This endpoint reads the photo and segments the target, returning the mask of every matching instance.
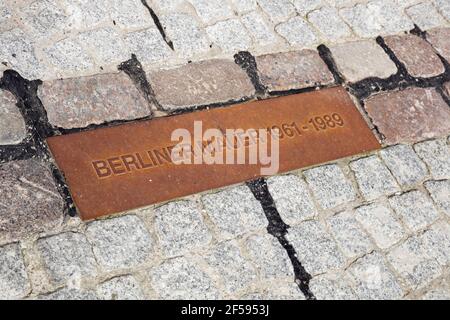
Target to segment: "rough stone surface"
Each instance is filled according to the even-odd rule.
[[[419,237],[423,244],[427,255],[439,263],[443,267],[447,267],[450,263],[450,225],[446,222],[439,222],[434,224],[431,228],[421,235]]]
[[[420,77],[424,78],[437,76],[445,72],[444,66],[439,58],[435,53],[431,45],[420,37],[409,34],[410,35],[396,36],[389,36],[384,39],[386,43],[394,53],[397,58],[404,64],[409,74],[415,77]]]
[[[445,20],[443,18],[439,13],[432,3],[421,3],[406,9],[407,14],[409,15],[416,25],[423,30],[434,28],[445,24]]]
[[[355,211],[355,217],[370,234],[379,248],[386,249],[397,243],[406,235],[401,224],[396,218],[393,213],[392,210],[383,204],[379,204],[375,203],[357,208]]]
[[[197,299],[201,300],[210,299],[212,300],[221,298],[218,290],[213,283],[210,277],[201,270],[191,261],[183,257],[164,262],[163,264],[150,270],[149,275],[151,281],[151,285],[158,294],[161,299],[176,300],[180,300]]]
[[[311,188],[316,199],[323,209],[330,209],[352,201],[356,199],[356,194],[354,189],[349,180],[345,176],[341,169],[336,165],[328,165],[311,169],[304,172],[304,174],[308,183]]]
[[[312,12],[308,14],[308,18],[319,31],[330,41],[335,41],[347,38],[351,36],[351,30],[339,15],[337,9],[332,7],[323,7],[320,9]]]
[[[441,136],[450,132],[450,110],[448,106],[436,90],[432,88],[425,89],[421,88],[409,88],[402,91],[398,91],[380,94],[366,100],[365,105],[366,109],[374,123],[379,129],[385,138],[385,143],[389,144],[406,143],[413,143],[417,141]]]
[[[388,268],[384,259],[378,252],[375,252],[362,258],[356,262],[348,269],[347,274],[356,284],[355,290],[359,299],[368,300],[393,300],[402,298],[403,292],[400,285],[393,274]]]
[[[430,42],[440,55],[444,58],[450,63],[450,43],[448,40],[450,37],[450,28],[438,28],[427,31],[426,37],[429,42]]]
[[[269,190],[275,202],[276,207],[284,222],[288,224],[295,224],[302,221],[313,218],[317,214],[317,210],[314,205],[306,184],[300,177],[292,175],[288,175],[284,176],[281,176],[269,178],[267,182]]]
[[[395,34],[404,31],[413,29],[414,25],[410,19],[405,14],[400,6],[392,0],[379,0],[377,1],[371,1],[366,4],[358,4],[351,7],[347,7],[348,3],[343,3],[344,8],[339,11],[341,15],[354,30],[359,37],[372,38],[379,35],[390,34]]]
[[[397,180],[402,186],[413,186],[420,182],[427,176],[428,172],[427,168],[414,151],[412,147],[407,145],[397,145],[381,150],[379,154]]]
[[[224,52],[233,53],[237,53],[238,51],[247,50],[252,44],[252,40],[245,28],[239,20],[235,19],[230,19],[232,20],[222,21],[212,26],[206,28],[207,33],[210,39],[212,39],[214,44],[221,48]]]
[[[444,300],[442,301],[450,300],[450,290],[447,288],[437,288],[439,289],[435,289],[431,290],[425,294],[422,298],[424,300],[431,300],[433,301],[438,300]]]
[[[233,12],[230,6],[227,1],[215,0],[190,0],[201,20],[206,24],[210,24],[216,21],[220,20],[224,20],[233,17]]]
[[[0,241],[13,241],[31,237],[43,231],[50,231],[61,224],[64,216],[64,203],[57,189],[50,169],[35,160],[24,160],[11,162],[0,165]]]
[[[37,58],[35,53],[34,44],[30,37],[20,29],[17,28],[0,33],[0,62],[6,62],[9,68],[12,68],[18,72],[24,77],[28,79],[37,79],[42,78],[45,72],[43,65]]]
[[[247,12],[253,10],[257,8],[257,4],[256,0],[231,0],[232,3],[234,7],[238,12],[242,13]]]
[[[444,140],[433,140],[420,143],[415,145],[414,148],[420,157],[424,160],[428,167],[434,179],[438,180],[443,179],[450,179],[450,151],[448,146]]]
[[[64,29],[68,25],[67,17],[62,9],[54,2],[47,0],[35,1],[28,6],[23,7],[20,15],[25,26],[35,31],[35,35],[40,39],[51,36],[57,33],[60,29]]]
[[[364,41],[358,41],[345,43],[329,47],[339,70],[346,80],[352,83],[357,82],[366,78],[374,77],[383,78],[387,78],[397,72],[397,68],[394,63],[379,45],[374,40],[368,40]]]
[[[304,296],[299,288],[297,284],[293,283],[293,281],[277,281],[274,283],[268,283],[265,287],[262,292],[247,294],[241,297],[240,299],[245,300],[302,300],[306,300]]]
[[[258,4],[263,10],[271,19],[275,24],[282,22],[287,20],[287,18],[295,14],[295,8],[289,0],[258,0]]]
[[[147,29],[138,31],[127,34],[124,40],[126,44],[130,49],[130,51],[136,55],[139,61],[143,64],[149,64],[157,62],[162,61],[172,56],[172,53],[169,47],[164,41],[159,31],[155,28],[149,28]]]
[[[83,45],[89,52],[95,52],[95,58],[98,65],[102,66],[106,64],[118,64],[130,58],[131,54],[128,47],[125,44],[120,34],[116,29],[108,27],[100,29],[87,31],[82,33],[77,36],[77,41]]]
[[[250,12],[241,18],[242,22],[247,29],[250,33],[253,38],[255,43],[257,43],[261,46],[271,45],[278,41],[278,39],[275,35],[272,27],[270,27],[268,23],[260,13],[256,12]]]
[[[98,300],[96,293],[90,290],[85,290],[73,288],[67,288],[67,287],[47,295],[38,296],[38,300],[46,300],[65,301],[69,300],[70,301],[74,301],[78,300],[82,301],[87,300]]]
[[[292,277],[294,274],[292,264],[287,253],[275,237],[267,234],[263,236],[252,236],[246,240],[246,247],[252,259],[253,264],[256,266],[262,279],[267,280],[286,277]]]
[[[103,300],[142,300],[145,298],[141,288],[135,278],[131,276],[124,276],[120,277],[114,278],[103,283],[98,286],[96,291],[99,298]]]
[[[394,210],[400,215],[407,226],[414,231],[418,231],[428,226],[438,219],[439,215],[432,202],[425,194],[419,191],[412,191],[401,195],[390,198],[389,201]]]
[[[108,10],[110,13],[111,19],[113,19],[119,27],[124,28],[139,28],[141,29],[153,25],[153,22],[150,16],[140,0],[123,0],[121,1],[108,1],[109,5]]]
[[[298,12],[303,16],[312,11],[319,8],[324,5],[327,4],[325,0],[292,0],[291,2],[293,3],[297,11]]]
[[[446,82],[448,83],[444,84],[444,89],[446,92],[448,97],[450,97],[450,82]]]
[[[0,145],[4,145],[17,144],[26,138],[27,132],[24,120],[16,104],[16,100],[10,92],[0,89]]]
[[[349,258],[355,258],[371,251],[373,248],[371,241],[367,234],[362,230],[357,221],[351,212],[343,212],[327,219],[327,224],[329,225],[331,232],[345,255]]]
[[[203,196],[202,201],[208,215],[214,223],[218,230],[220,238],[229,239],[245,233],[266,228],[268,223],[260,203],[256,200],[250,191],[246,186],[241,186],[235,188]]]
[[[171,14],[164,15],[160,17],[161,22],[165,30],[167,35],[173,43],[175,49],[182,57],[191,57],[198,54],[204,54],[209,50],[210,40],[207,38],[206,33],[200,26],[194,17],[183,13],[169,13]]]
[[[265,55],[256,57],[257,66],[260,79],[263,85],[267,87],[269,91],[284,91],[330,84],[334,82],[334,77],[328,69],[326,65],[316,51],[308,50],[291,52]]]
[[[179,201],[170,203],[155,209],[156,216],[155,221],[155,227],[159,242],[166,256],[173,256],[182,254],[192,250],[206,246],[211,241],[212,237],[206,226],[200,211],[195,202],[187,201]]]
[[[263,300],[305,300],[305,298],[298,286],[298,285],[292,282],[285,283],[287,282],[278,282],[269,286],[269,287],[264,290]]]
[[[45,82],[39,90],[39,95],[47,112],[50,123],[58,127],[69,128],[85,127],[92,124],[99,124],[110,121],[117,120],[128,120],[145,117],[151,115],[150,105],[144,98],[127,75],[123,73],[100,75],[62,80],[49,81]]]
[[[424,184],[434,201],[442,211],[450,217],[450,180],[444,180],[442,181],[429,181]]]
[[[148,76],[157,99],[164,109],[170,110],[174,110],[187,107],[207,105],[227,102],[231,100],[240,100],[254,95],[255,90],[250,80],[244,71],[232,61],[226,60],[210,60],[201,62],[189,64],[179,68],[154,72],[151,72]]]
[[[437,8],[443,16],[447,18],[447,20],[450,20],[450,3],[446,0],[435,0],[434,2],[437,7]]]
[[[292,45],[294,46],[309,47],[316,43],[318,39],[313,30],[304,19],[298,16],[296,16],[283,23],[278,24],[275,28],[276,31]]]
[[[290,229],[286,237],[293,246],[300,260],[307,271],[312,275],[316,275],[335,269],[343,267],[345,260],[344,256],[339,250],[336,243],[326,231],[324,227],[317,221],[309,221],[301,224]]]
[[[381,196],[392,194],[401,190],[400,189],[391,173],[389,171],[379,158],[375,156],[370,156],[372,157],[363,158],[350,163],[350,167],[354,172],[360,190],[364,198],[369,201],[373,200]]]
[[[427,252],[419,238],[414,237],[407,240],[398,247],[390,251],[388,255],[388,260],[393,266],[407,282],[411,286],[414,288],[421,287],[427,284],[440,275],[441,269],[438,262],[428,255]]]
[[[79,73],[93,68],[95,63],[92,57],[82,48],[78,42],[69,38],[67,38],[57,42],[50,46],[45,48],[44,51],[51,65],[56,69],[55,73],[61,77],[68,74],[68,71],[72,71],[74,75],[80,74]]]
[[[30,291],[31,287],[29,283],[28,278],[19,244],[11,244],[1,247],[0,248],[0,300],[15,299],[23,298]]]
[[[142,221],[136,216],[129,215],[129,216],[122,217],[100,221],[93,222],[88,225],[86,233],[93,247],[93,251],[100,266],[107,270],[112,270],[120,268],[127,268],[136,266],[146,261],[152,251],[153,247],[152,241]]]
[[[351,287],[351,283],[346,276],[339,274],[328,274],[315,277],[310,281],[310,289],[318,300],[356,300],[356,295]]]
[[[40,239],[37,243],[37,247],[51,280],[55,282],[60,283],[70,279],[75,280],[83,276],[93,276],[97,270],[96,262],[90,246],[84,235],[78,233],[69,232],[46,238]]]
[[[215,247],[208,254],[205,259],[209,266],[217,272],[219,277],[223,280],[224,286],[228,293],[232,294],[247,287],[250,283],[256,279],[256,271],[253,267],[242,255],[237,245],[233,240],[228,242],[224,242]]]

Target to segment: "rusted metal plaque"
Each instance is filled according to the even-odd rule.
[[[105,215],[117,213],[200,192],[253,179],[262,175],[261,168],[265,166],[261,163],[229,164],[181,164],[173,160],[170,155],[178,141],[172,141],[172,133],[177,129],[185,129],[194,136],[194,121],[201,121],[203,131],[210,129],[219,129],[221,133],[228,129],[264,129],[268,131],[275,128],[279,130],[279,172],[285,172],[377,149],[381,146],[342,87],[248,103],[139,122],[49,138],[47,142],[58,166],[62,170],[82,219],[87,220]],[[250,139],[240,141],[249,149]]]

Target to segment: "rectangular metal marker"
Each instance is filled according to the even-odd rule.
[[[172,132],[177,129],[187,129],[193,135],[195,121],[202,121],[203,131],[213,128],[223,132],[227,129],[280,129],[280,173],[302,168],[378,149],[380,145],[343,87],[337,87],[318,91],[247,103],[138,122],[48,138],[47,142],[58,166],[64,175],[77,208],[83,220],[90,220],[101,216],[118,213],[212,189],[247,181],[261,176],[261,164],[173,164],[169,154],[178,141],[171,141]]]

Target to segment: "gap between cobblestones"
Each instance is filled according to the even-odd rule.
[[[174,51],[174,47],[173,42],[169,39],[168,38],[161,23],[159,18],[156,14],[154,10],[149,6],[146,0],[141,0],[142,4],[146,7],[150,14],[153,20],[163,39],[166,43],[171,49],[173,51]]]
[[[326,46],[322,44],[317,47],[317,48],[319,55],[325,63],[330,71],[333,75],[333,76],[337,85],[341,85],[345,82],[344,81],[343,77],[338,70],[338,69],[331,52],[329,48]]]
[[[356,83],[348,85],[351,93],[361,101],[362,101],[374,94],[385,91],[390,91],[398,89],[402,90],[410,87],[429,88],[436,88],[447,102],[449,102],[440,88],[442,88],[443,84],[450,80],[450,64],[441,55],[437,54],[445,67],[445,72],[442,74],[435,77],[427,78],[414,77],[409,74],[404,64],[399,60],[391,49],[387,45],[382,37],[377,37],[376,40],[397,67],[398,72],[386,79],[374,78],[368,78]]]
[[[161,108],[157,100],[156,100],[154,92],[150,84],[147,79],[146,74],[140,62],[137,58],[135,54],[132,54],[132,58],[122,63],[118,67],[118,69],[126,73],[131,79],[134,83],[138,90],[142,92],[147,101],[151,104],[154,104],[158,109],[162,109]],[[148,116],[152,117],[153,115]]]
[[[267,89],[261,82],[258,74],[257,67],[256,59],[250,52],[246,51],[240,51],[234,56],[235,62],[238,65],[245,71],[250,79],[256,90],[256,95],[259,97],[264,97]]]
[[[290,226],[283,221],[276,207],[273,199],[268,189],[267,183],[265,179],[262,178],[248,182],[247,185],[250,189],[255,197],[260,203],[263,209],[269,223],[267,230],[270,234],[276,238],[286,251],[292,264],[294,271],[296,283],[301,291],[303,293],[307,300],[317,300],[310,289],[309,284],[312,277],[306,270],[300,261],[294,248],[286,238],[286,235]]]

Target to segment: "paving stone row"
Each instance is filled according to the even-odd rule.
[[[248,75],[231,59],[219,59],[195,62],[179,67],[149,71],[146,75],[153,90],[156,99],[149,101],[124,72],[102,75],[47,81],[38,89],[38,94],[46,110],[49,121],[54,126],[69,129],[118,120],[128,120],[149,117],[158,109],[171,112],[187,108],[220,104],[247,100],[255,97],[255,89]],[[450,113],[447,103],[435,89],[411,87],[403,90],[385,92],[371,96],[364,102],[366,111],[387,144],[410,143],[443,135],[449,131]],[[331,86],[334,82],[334,76],[316,51],[310,50],[296,51],[256,56],[257,72],[261,83],[271,93],[321,86]],[[332,45],[330,49],[338,71],[349,84],[370,78],[385,79],[397,73],[397,67],[380,45],[373,40],[365,40]],[[429,43],[415,35],[386,37],[385,41],[404,65],[410,74],[422,78],[428,78],[440,75],[446,70],[436,54],[443,52],[438,44],[434,50]],[[7,144],[20,141],[25,136],[23,121],[13,105],[14,100],[9,93],[2,91],[4,97],[0,101],[2,108],[8,110],[2,119],[9,119],[11,129],[0,143]],[[436,30],[438,38],[447,33],[450,28]],[[448,82],[443,89],[448,88]]]
[[[181,1],[153,0],[145,1],[156,14],[163,28],[166,40],[159,31],[149,11],[140,0],[128,0],[124,1],[110,0],[99,3],[82,0],[75,1],[57,0],[34,1],[28,0],[17,4],[11,0],[1,0],[0,5],[0,60],[2,69],[13,68],[27,78],[49,80],[116,71],[119,63],[130,58],[133,52],[148,69],[162,64],[173,66],[193,59],[218,58],[231,55],[241,50],[250,50],[256,54],[314,47],[321,43],[331,43],[396,34],[413,29],[415,24],[424,30],[446,26],[449,22],[449,6],[446,0],[424,0],[420,2],[395,0],[352,1],[316,0],[312,1],[296,0],[251,0],[247,1],[219,0],[185,0]]]
[[[277,240],[265,231],[268,224],[261,206],[246,186],[238,186],[177,201],[125,215],[83,224],[79,221],[56,228],[51,224],[62,219],[61,199],[43,179],[49,172],[36,160],[9,162],[0,167],[0,179],[6,191],[15,186],[22,190],[22,200],[4,204],[7,211],[1,213],[5,232],[12,232],[13,237],[1,239],[0,259],[2,298],[76,299],[181,298],[246,298],[305,299],[294,282],[294,272],[287,253]],[[445,279],[450,260],[449,192],[450,174],[450,148],[446,139],[424,141],[413,145],[395,145],[363,158],[346,160],[268,179],[269,190],[283,220],[291,226],[286,237],[293,246],[301,263],[313,277],[310,287],[317,298],[397,299],[405,296],[418,297],[429,288],[433,294],[449,294],[450,287],[434,285],[435,280]],[[36,215],[33,224],[13,224],[27,206],[34,209],[28,216]],[[22,181],[21,185],[8,186],[9,181]],[[29,178],[29,169],[33,165],[37,168]],[[33,258],[37,266],[27,266]],[[54,215],[49,221],[49,209]]]
[[[246,73],[231,59],[201,61],[179,67],[147,72],[147,76],[153,89],[158,107],[153,100],[149,101],[124,72],[103,75],[46,81],[39,87],[38,94],[46,110],[50,124],[59,127],[69,129],[118,120],[129,120],[148,117],[156,110],[174,111],[185,108],[241,101],[255,97],[255,89]],[[384,143],[393,144],[403,142],[409,143],[446,134],[449,129],[450,112],[446,103],[439,93],[432,88],[409,88],[404,90],[381,93],[373,96],[365,101],[365,109],[373,122],[385,139]],[[319,86],[333,85],[335,79],[317,52],[310,49],[283,53],[261,55],[256,57],[257,71],[261,82],[270,93]],[[350,83],[373,77],[384,79],[398,72],[396,65],[373,39],[344,43],[330,47],[331,52],[339,73]],[[444,66],[429,43],[414,35],[386,37],[385,41],[411,74],[418,77],[432,77],[442,74]],[[16,106],[14,97],[8,91],[0,90],[0,108],[5,125],[1,127],[0,145],[17,144],[26,137],[25,124]],[[450,28],[435,30],[431,43],[436,44],[435,51],[443,55],[446,49],[440,44]],[[448,82],[443,89],[448,91]]]

